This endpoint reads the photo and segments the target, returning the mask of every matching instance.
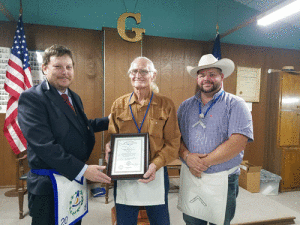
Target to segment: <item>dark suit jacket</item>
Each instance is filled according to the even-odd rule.
[[[73,111],[63,100],[55,88],[50,85],[46,80],[42,84],[35,86],[23,92],[19,98],[18,115],[18,119],[20,127],[27,142],[27,151],[29,166],[32,169],[54,169],[72,181],[79,173],[88,159],[93,149],[95,142],[94,132],[107,130],[108,126],[108,117],[100,119],[88,120],[84,112],[82,102],[79,96],[69,89],[69,95],[71,96],[73,105],[76,108],[77,116]],[[33,194],[40,195],[45,195],[53,193],[51,181],[48,176],[41,176],[29,172],[27,181],[28,191]]]

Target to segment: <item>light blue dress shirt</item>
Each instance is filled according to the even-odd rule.
[[[204,105],[201,100],[199,92],[194,96],[184,101],[180,106],[178,110],[178,121],[183,140],[188,150],[192,153],[201,153],[203,154],[212,152],[220,145],[227,140],[228,140],[231,135],[235,133],[241,134],[248,137],[248,142],[253,141],[253,125],[251,113],[247,107],[245,102],[242,98],[226,92],[220,97],[210,109],[205,117],[201,121],[207,126],[205,128],[199,124],[194,127],[191,127],[199,121],[199,104],[200,102],[202,114],[206,112],[206,111],[217,97],[222,93],[223,89],[216,93],[211,101]],[[244,150],[237,155],[237,156],[230,160],[221,164],[211,166],[204,172],[209,173],[214,173],[228,170],[239,165],[242,161],[244,154]]]

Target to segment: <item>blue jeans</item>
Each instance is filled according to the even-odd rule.
[[[147,213],[147,215],[151,225],[169,225],[170,223],[168,205],[169,179],[167,169],[168,168],[164,167],[164,173],[165,195],[165,205],[145,206]],[[139,210],[139,206],[134,206],[121,204],[117,204],[115,201],[117,220],[117,224],[120,225],[136,225],[137,223],[137,219]],[[114,197],[116,201],[116,192],[117,182],[115,182],[114,187]]]
[[[228,176],[228,192],[225,217],[224,225],[230,225],[230,222],[233,218],[235,214],[236,204],[236,199],[238,195],[239,190],[239,186],[238,182],[239,178],[239,175],[235,174]],[[183,213],[183,218],[186,224],[187,225],[207,225],[207,221],[202,220],[197,218],[192,217]],[[209,223],[210,225],[214,225],[213,223]]]

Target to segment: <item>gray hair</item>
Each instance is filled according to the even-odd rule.
[[[157,70],[155,68],[153,63],[149,58],[140,56],[140,57],[135,58],[132,62],[128,71],[128,73],[129,75],[131,71],[133,67],[133,65],[137,62],[135,61],[143,60],[147,61],[147,65],[149,69],[152,73],[151,74],[152,79],[153,77],[153,73],[156,73],[157,75]],[[159,91],[159,89],[155,82],[153,81],[150,85],[151,90],[156,93],[160,92]]]
[[[140,56],[140,57],[135,58],[132,62],[128,71],[128,75],[129,74],[133,67],[133,66],[136,62],[137,61],[142,59],[143,60],[147,61],[147,65],[152,72],[157,73],[157,70],[155,68],[153,63],[149,58]]]

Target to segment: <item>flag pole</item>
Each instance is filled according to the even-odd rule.
[[[18,196],[17,183],[18,181],[19,183],[19,171],[17,171],[17,165],[16,167],[16,186],[15,188],[5,192],[4,195],[7,197],[16,197]],[[20,14],[22,14],[22,0],[20,0]],[[16,161],[18,160],[19,156],[17,155],[15,155],[16,159]]]
[[[20,0],[20,12],[21,16],[23,12],[22,4],[22,0]]]
[[[4,193],[6,197],[17,197],[18,195],[18,188],[16,188],[20,185],[18,185],[19,179],[19,172],[17,168],[19,163],[18,159],[25,156],[26,155],[26,151],[24,151],[20,152],[21,153],[15,155],[16,159],[16,186],[15,188]],[[22,15],[23,11],[22,4],[22,0],[20,0],[20,15]]]

